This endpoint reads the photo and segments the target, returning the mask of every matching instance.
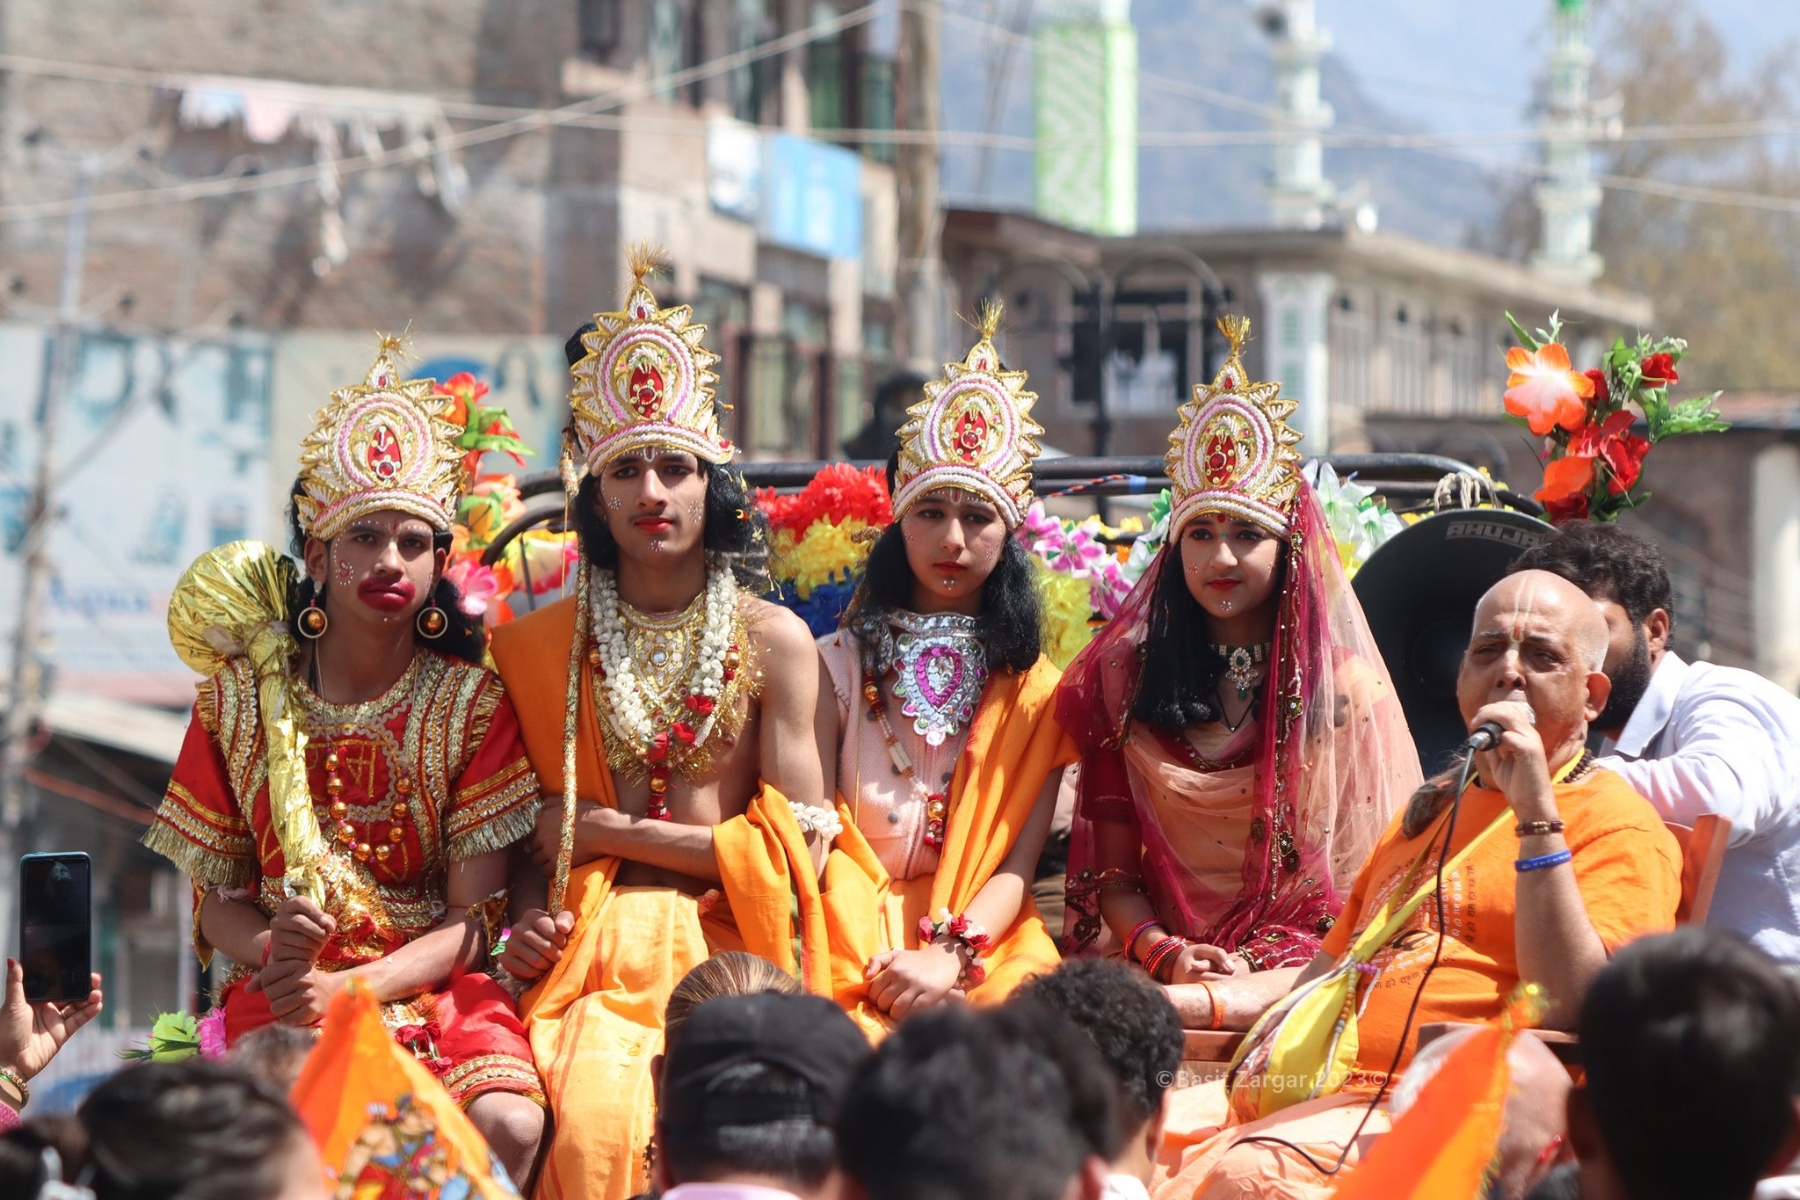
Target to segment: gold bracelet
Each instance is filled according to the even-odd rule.
[[[0,1066],[0,1083],[8,1085],[7,1089],[17,1096],[15,1110],[22,1110],[29,1102],[30,1092],[25,1080],[14,1070],[4,1066]]]

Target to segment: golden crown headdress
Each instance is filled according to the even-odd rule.
[[[692,309],[686,305],[662,309],[644,280],[661,268],[661,254],[640,244],[631,249],[629,266],[634,278],[622,311],[594,315],[595,329],[580,336],[586,354],[571,367],[574,384],[569,397],[578,447],[591,472],[625,452],[653,446],[682,450],[712,464],[728,463],[736,450],[720,433],[714,402],[718,356],[702,345],[706,326],[691,323]]]
[[[1173,483],[1169,530],[1178,532],[1195,513],[1213,510],[1252,522],[1281,537],[1289,532],[1292,503],[1301,481],[1300,456],[1295,448],[1303,436],[1285,422],[1298,403],[1281,397],[1279,382],[1250,383],[1240,357],[1251,326],[1247,318],[1229,315],[1218,322],[1230,345],[1230,354],[1210,385],[1195,384],[1192,397],[1177,410],[1180,420],[1166,457],[1168,475]]]
[[[450,531],[465,483],[461,426],[448,418],[449,397],[434,393],[433,379],[404,380],[394,360],[402,351],[400,338],[384,334],[377,357],[362,383],[334,390],[330,402],[315,414],[314,427],[303,441],[300,456],[300,492],[294,500],[303,531],[311,536],[330,541],[353,520],[372,512],[391,509],[417,516],[441,531]]]
[[[1004,308],[998,302],[988,302],[980,312],[980,338],[960,363],[946,363],[943,377],[924,386],[924,398],[908,409],[908,419],[897,432],[901,442],[893,507],[896,521],[922,496],[933,489],[954,488],[980,495],[995,505],[1009,529],[1018,527],[1031,500],[1031,466],[1040,449],[1036,440],[1045,430],[1029,415],[1037,395],[1025,390],[1027,372],[1003,370],[992,340]]]

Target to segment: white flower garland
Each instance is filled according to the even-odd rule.
[[[789,807],[803,833],[816,831],[828,845],[842,832],[844,827],[839,813],[833,808],[805,804],[799,801],[789,801]]]
[[[658,734],[667,730],[656,728],[644,699],[644,688],[629,652],[614,573],[603,570],[594,572],[592,587],[595,618],[595,636],[612,725],[617,734],[641,755],[646,753]],[[717,703],[724,688],[724,672],[737,612],[737,583],[729,567],[710,565],[706,584],[703,626],[699,654],[681,701],[693,695],[714,701],[714,710],[704,715],[695,730],[694,748],[704,744],[717,722]],[[670,725],[690,715],[680,711],[666,715]]]

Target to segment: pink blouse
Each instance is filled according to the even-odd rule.
[[[900,702],[894,697],[891,671],[881,684],[887,721],[911,763],[916,783],[901,773],[890,756],[880,722],[871,719],[863,697],[859,643],[848,630],[838,630],[817,642],[837,699],[840,731],[837,777],[837,792],[852,809],[857,826],[892,879],[899,882],[934,874],[939,864],[939,851],[925,844],[927,790],[947,792],[968,734],[966,727],[937,747],[930,747],[900,712]]]

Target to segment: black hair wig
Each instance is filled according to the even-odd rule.
[[[1179,540],[1171,540],[1162,553],[1172,557],[1164,565],[1151,601],[1146,632],[1138,649],[1140,668],[1137,690],[1132,702],[1133,718],[1177,737],[1190,726],[1220,719],[1216,695],[1225,663],[1214,650],[1210,622],[1206,612],[1190,592],[1180,558]],[[1287,582],[1289,554],[1284,544],[1268,603],[1279,605]]]
[[[730,565],[742,589],[761,596],[772,588],[768,570],[769,542],[767,518],[754,502],[742,473],[736,467],[715,465],[701,460],[698,465],[705,482],[703,548]],[[615,571],[619,561],[618,547],[599,505],[600,477],[589,474],[579,486],[574,514],[584,552],[591,566]]]

